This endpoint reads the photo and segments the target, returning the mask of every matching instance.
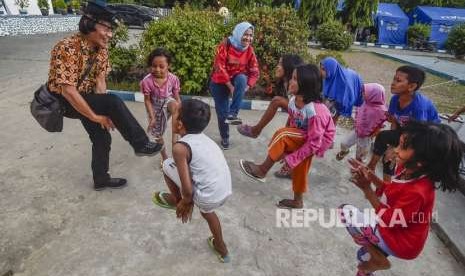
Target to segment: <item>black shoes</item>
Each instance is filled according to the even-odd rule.
[[[242,124],[242,120],[239,117],[230,115],[230,116],[227,117],[225,121],[226,124],[234,125],[238,125]]]
[[[135,154],[138,156],[153,156],[159,153],[163,148],[163,144],[151,142],[150,141],[145,144],[139,149],[135,150]]]
[[[125,187],[127,183],[127,180],[123,178],[111,178],[105,182],[98,183],[94,183],[94,189],[97,191],[103,190],[106,188],[118,189],[121,188]]]
[[[230,145],[229,140],[228,138],[222,138],[220,144],[222,149],[224,150],[228,150],[230,149]]]

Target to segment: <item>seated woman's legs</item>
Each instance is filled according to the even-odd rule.
[[[242,102],[243,96],[244,96],[248,78],[245,74],[239,74],[234,77],[232,81],[234,88],[234,92],[233,92],[231,104],[229,108],[229,112],[228,117],[233,118],[237,118]]]
[[[229,91],[226,85],[210,82],[210,91],[215,103],[215,109],[217,116],[218,124],[220,135],[222,140],[229,140],[229,126],[226,122],[227,117],[229,112]]]

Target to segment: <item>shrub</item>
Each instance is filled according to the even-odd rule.
[[[64,0],[56,0],[52,2],[53,7],[58,10],[58,9],[62,9],[62,10],[67,8],[67,6]]]
[[[230,34],[234,25],[242,21],[249,21],[255,28],[253,45],[260,67],[260,77],[259,84],[263,85],[267,94],[271,94],[272,86],[273,71],[282,55],[291,53],[300,55],[308,62],[313,61],[309,53],[307,44],[310,34],[309,28],[305,22],[299,18],[296,12],[292,8],[283,6],[278,8],[272,8],[268,6],[254,7],[239,12],[233,20],[228,23]]]
[[[186,4],[183,8],[176,6],[171,15],[154,22],[144,31],[140,44],[143,57],[147,57],[152,50],[158,47],[162,47],[170,51],[173,56],[173,61],[170,69],[180,78],[182,86],[183,93],[190,94],[199,94],[205,90],[209,77],[211,71],[216,48],[218,44],[226,35],[222,17],[217,12],[206,10],[194,10]]]
[[[109,77],[110,81],[120,82],[124,80],[133,80],[137,82],[143,74],[134,74],[133,72],[137,70],[137,67],[139,52],[135,47],[126,48],[120,45],[122,42],[126,42],[129,40],[128,29],[124,24],[120,24],[114,31],[112,40],[110,41],[109,50],[109,55],[110,63],[112,67]]]
[[[353,41],[351,34],[347,32],[342,24],[338,21],[328,21],[328,22],[321,24],[318,28],[316,32],[316,37],[323,47],[333,50],[340,51],[347,50],[351,45]]]
[[[319,53],[316,57],[316,60],[319,64],[324,58],[328,57],[332,57],[336,59],[340,64],[346,67],[347,67],[347,63],[346,62],[342,56],[341,52],[335,51],[327,51]]]
[[[430,36],[431,28],[429,25],[416,23],[417,24],[412,25],[409,27],[407,32],[408,44],[409,46],[413,46],[415,45],[415,41],[420,40],[425,40]]]
[[[49,4],[47,0],[38,0],[38,2],[37,3],[39,8],[42,9],[49,9]]]
[[[465,24],[462,24],[455,26],[449,34],[448,38],[446,42],[446,48],[450,51],[455,54],[455,56],[459,58],[463,58],[463,55],[465,55]]]

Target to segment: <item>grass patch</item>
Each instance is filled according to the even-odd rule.
[[[118,90],[134,92],[140,92],[139,83],[126,81],[118,83],[119,82],[108,81],[107,84],[107,88],[113,90]]]

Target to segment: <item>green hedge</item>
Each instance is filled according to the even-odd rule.
[[[346,62],[342,56],[341,52],[335,51],[327,51],[319,53],[316,57],[316,60],[319,64],[324,58],[328,57],[332,57],[336,59],[340,64],[346,67],[347,67],[347,63]]]
[[[314,62],[308,51],[308,47],[307,43],[310,35],[309,29],[306,23],[298,17],[297,13],[292,8],[284,6],[277,8],[272,8],[267,5],[262,7],[253,7],[239,12],[235,17],[228,25],[230,31],[238,23],[242,21],[249,21],[255,28],[253,45],[260,67],[260,77],[259,84],[265,87],[268,94],[272,91],[272,81],[274,74],[274,69],[282,55],[291,53],[300,55],[308,62]]]
[[[331,20],[320,25],[316,32],[316,37],[323,47],[331,50],[340,51],[346,50],[350,47],[353,42],[352,36],[339,21]]]
[[[148,72],[145,63],[146,58],[152,50],[158,47],[163,47],[172,53],[173,57],[171,71],[181,79],[182,93],[195,95],[204,94],[207,90],[207,85],[212,67],[216,48],[220,41],[229,36],[236,23],[247,20],[255,26],[254,40],[253,45],[261,68],[260,73],[259,87],[271,93],[274,70],[280,57],[284,54],[292,53],[301,55],[308,62],[315,62],[309,53],[307,43],[309,35],[309,30],[306,24],[300,19],[292,8],[288,7],[273,8],[269,7],[253,7],[238,13],[226,24],[216,11],[206,10],[196,10],[185,4],[184,8],[176,5],[171,15],[151,23],[143,33],[138,49],[127,49],[117,46],[118,42],[127,40],[127,29],[122,32],[118,31],[110,49],[110,57],[112,65],[111,81],[120,82],[141,78]],[[259,90],[252,93],[261,93]]]
[[[465,55],[465,24],[461,24],[459,25],[454,27],[450,33],[446,42],[446,48],[452,52],[457,57],[463,58],[463,55]]]
[[[172,53],[173,59],[171,69],[180,79],[182,87],[182,93],[187,94],[200,94],[205,91],[206,86],[212,67],[215,51],[218,44],[226,35],[223,19],[215,12],[207,10],[195,10],[187,5],[183,8],[176,6],[171,15],[151,23],[149,27],[144,31],[140,44],[142,56],[147,57],[151,51],[158,47],[163,47]]]
[[[431,27],[430,25],[415,23],[417,24],[412,25],[409,27],[407,32],[408,44],[410,46],[414,46],[416,40],[426,40],[430,35],[431,31]]]

